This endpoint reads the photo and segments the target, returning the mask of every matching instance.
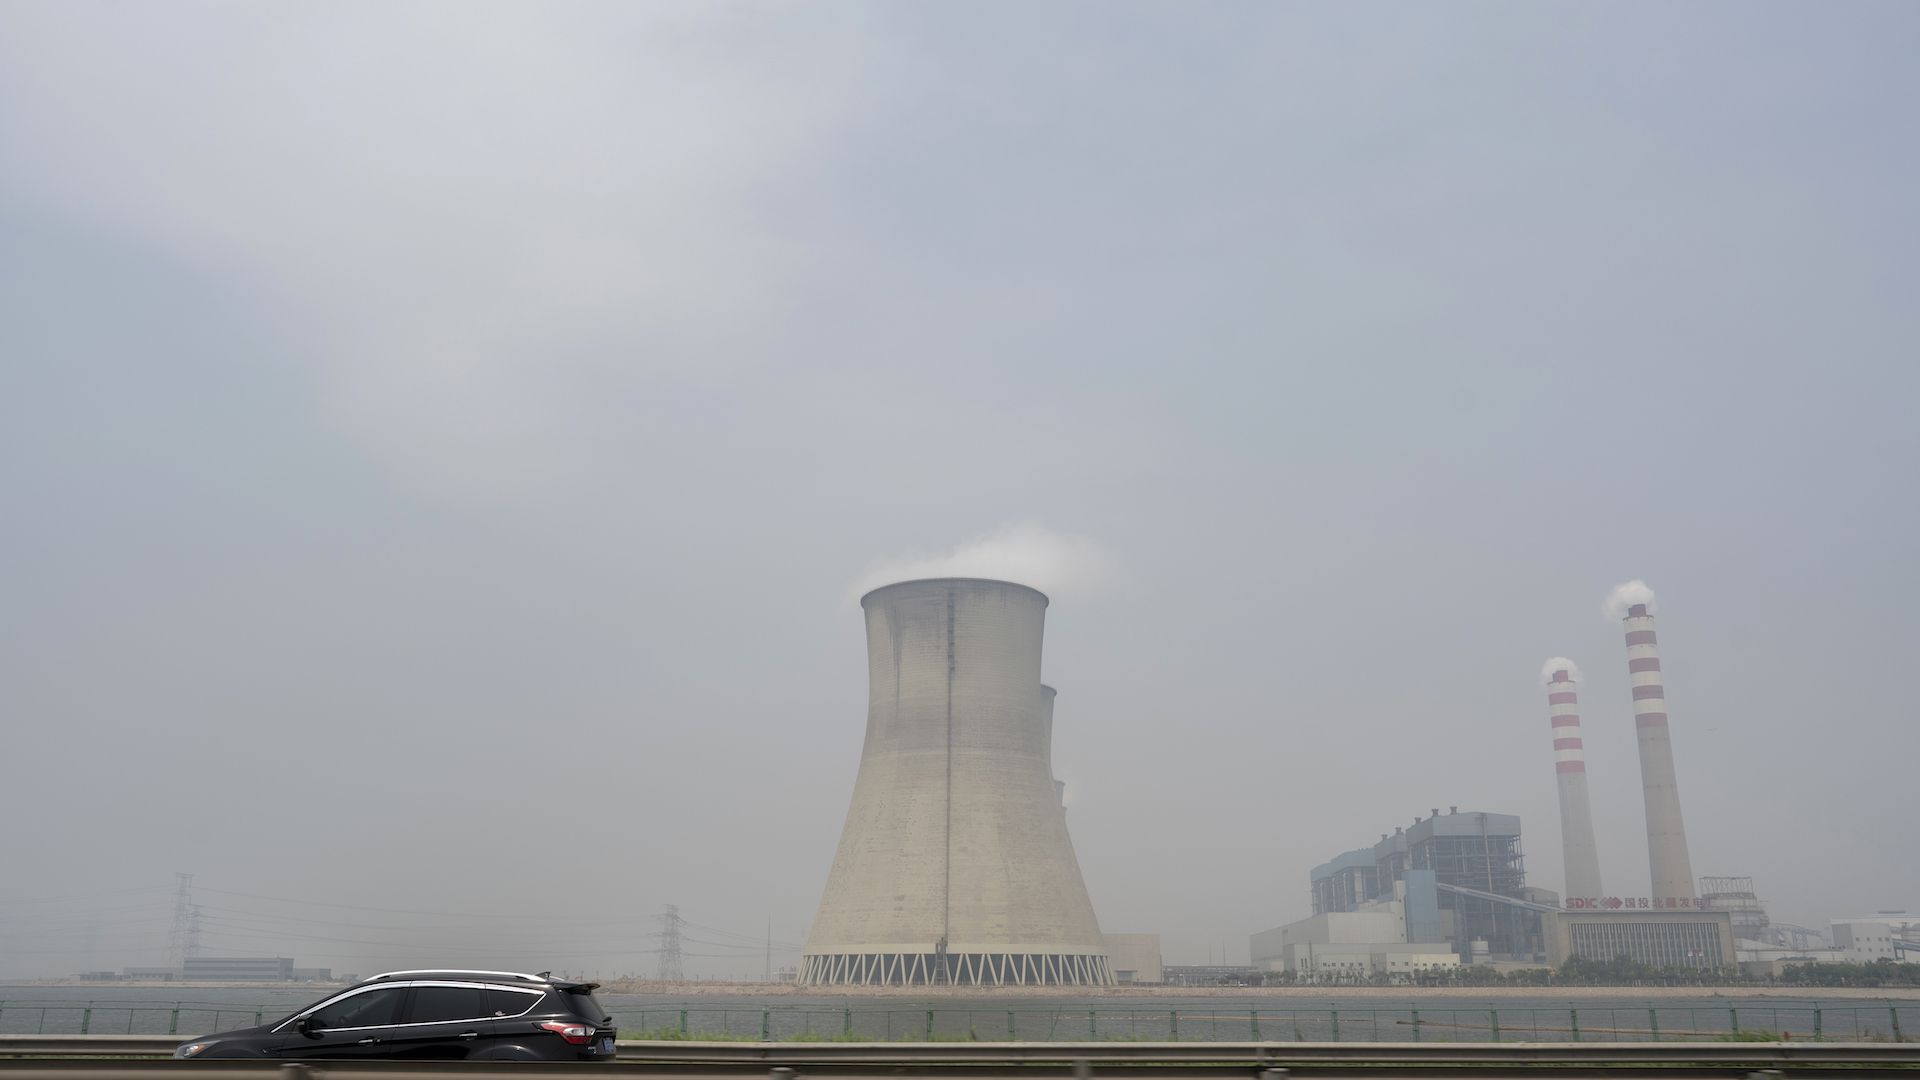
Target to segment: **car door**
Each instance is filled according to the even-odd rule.
[[[411,987],[409,983],[365,988],[327,1001],[296,1018],[288,1027],[291,1036],[275,1050],[276,1056],[303,1059],[376,1059],[390,1056],[392,1038]]]
[[[463,1060],[480,1055],[490,1041],[493,1025],[485,1005],[483,987],[478,984],[454,982],[418,981],[401,1022],[393,1031],[389,1057],[402,1060]]]
[[[527,1018],[531,1015],[545,1016],[547,1010],[540,1008],[548,995],[541,989],[497,986],[489,986],[484,992],[484,1002],[487,1009],[491,1028],[481,1041],[486,1044],[474,1056],[491,1059],[520,1060],[545,1056],[540,1049],[556,1037],[538,1028],[538,1022]]]

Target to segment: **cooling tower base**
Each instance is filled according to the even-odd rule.
[[[919,986],[924,985],[979,986],[1105,986],[1115,984],[1107,955],[1101,954],[994,952],[867,952],[804,956],[799,981],[803,985]]]

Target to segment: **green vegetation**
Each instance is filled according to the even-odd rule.
[[[1900,963],[1883,959],[1864,964],[1810,962],[1788,966],[1779,980],[1782,984],[1802,986],[1862,986],[1873,987],[1892,986],[1901,987],[1920,986],[1920,964]]]
[[[657,1028],[630,1031],[621,1029],[619,1036],[620,1040],[722,1042],[735,1042],[758,1041],[756,1036],[725,1032],[683,1031],[676,1027]]]
[[[1516,986],[1699,986],[1703,987],[1777,985],[1804,987],[1920,987],[1920,965],[1881,960],[1866,964],[1810,963],[1789,966],[1779,978],[1749,977],[1736,971],[1652,966],[1621,957],[1603,961],[1572,957],[1560,969],[1536,968],[1502,972],[1481,965],[1395,977],[1384,974],[1320,979],[1311,985],[1332,986],[1403,985],[1429,987]],[[1289,971],[1257,974],[1251,985],[1306,985]]]

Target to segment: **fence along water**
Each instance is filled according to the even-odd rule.
[[[1839,1003],[1728,1000],[1723,1004],[1621,1003],[1509,1007],[1450,1003],[1385,1007],[1275,1008],[1257,1004],[1196,1002],[1193,1007],[1096,1007],[968,1004],[805,1006],[718,1005],[706,1002],[608,1006],[623,1038],[742,1040],[955,1041],[1438,1041],[1489,1042],[1668,1041],[1766,1037],[1838,1041],[1920,1039],[1920,1000]],[[0,1034],[167,1034],[185,1037],[267,1023],[291,1011],[282,1006],[181,1001],[162,1003],[43,1001],[0,999]]]

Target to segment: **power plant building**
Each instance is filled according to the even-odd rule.
[[[1600,896],[1598,864],[1593,839],[1576,689],[1577,674],[1571,662],[1557,657],[1546,665],[1567,874],[1567,895],[1563,909],[1541,911],[1545,959],[1556,967],[1574,957],[1607,961],[1621,956],[1650,966],[1715,970],[1736,964],[1736,919],[1766,923],[1746,881],[1739,914],[1697,897],[1680,807],[1661,660],[1652,616],[1653,592],[1641,580],[1617,586],[1605,604],[1611,616],[1622,617],[1641,770],[1650,876],[1647,896]],[[1723,880],[1715,886],[1741,893],[1741,883]]]
[[[1609,960],[1620,957],[1652,966],[1712,970],[1731,969],[1737,964],[1731,918],[1727,912],[1701,909],[1662,911],[1564,911],[1548,913],[1543,918],[1547,962],[1556,968],[1575,956],[1593,960]]]
[[[950,578],[903,582],[864,595],[869,665],[869,710],[860,767],[843,832],[804,951],[798,981],[812,985],[1110,985],[1116,979],[1073,849],[1051,760],[1052,690],[1040,682],[1046,596],[1032,588],[1003,581]]]
[[[1541,951],[1537,893],[1526,886],[1519,817],[1487,812],[1461,812],[1454,806],[1445,815],[1434,809],[1431,815],[1380,839],[1375,846],[1347,852],[1312,870],[1310,877],[1315,914],[1362,911],[1370,903],[1395,899],[1398,886],[1409,904],[1421,904],[1420,872],[1431,873],[1438,937],[1414,936],[1407,941],[1449,941],[1464,962],[1488,959],[1530,961]]]
[[[1310,981],[1345,981],[1382,974],[1403,979],[1458,968],[1462,958],[1444,938],[1432,871],[1414,870],[1392,887],[1391,897],[1361,901],[1349,910],[1325,911],[1287,925],[1251,935],[1249,952],[1255,966],[1266,971],[1286,971]]]
[[[1768,930],[1767,917],[1746,879],[1708,878],[1709,899],[1697,898],[1679,800],[1662,666],[1654,624],[1652,590],[1638,580],[1616,588],[1605,604],[1611,617],[1622,618],[1642,779],[1650,878],[1646,896],[1604,896],[1595,840],[1574,665],[1563,657],[1549,660],[1542,673],[1546,684],[1566,872],[1566,897],[1526,886],[1517,816],[1436,811],[1368,847],[1345,852],[1311,871],[1314,917],[1252,936],[1255,960],[1301,972],[1342,976],[1385,971],[1376,958],[1394,943],[1385,935],[1398,924],[1408,945],[1446,940],[1463,963],[1544,961],[1556,967],[1575,957],[1602,961],[1622,957],[1656,967],[1725,970],[1740,961],[1736,938]],[[1863,931],[1857,939],[1890,949],[1895,935]],[[1437,934],[1415,912],[1430,904],[1437,908]]]

